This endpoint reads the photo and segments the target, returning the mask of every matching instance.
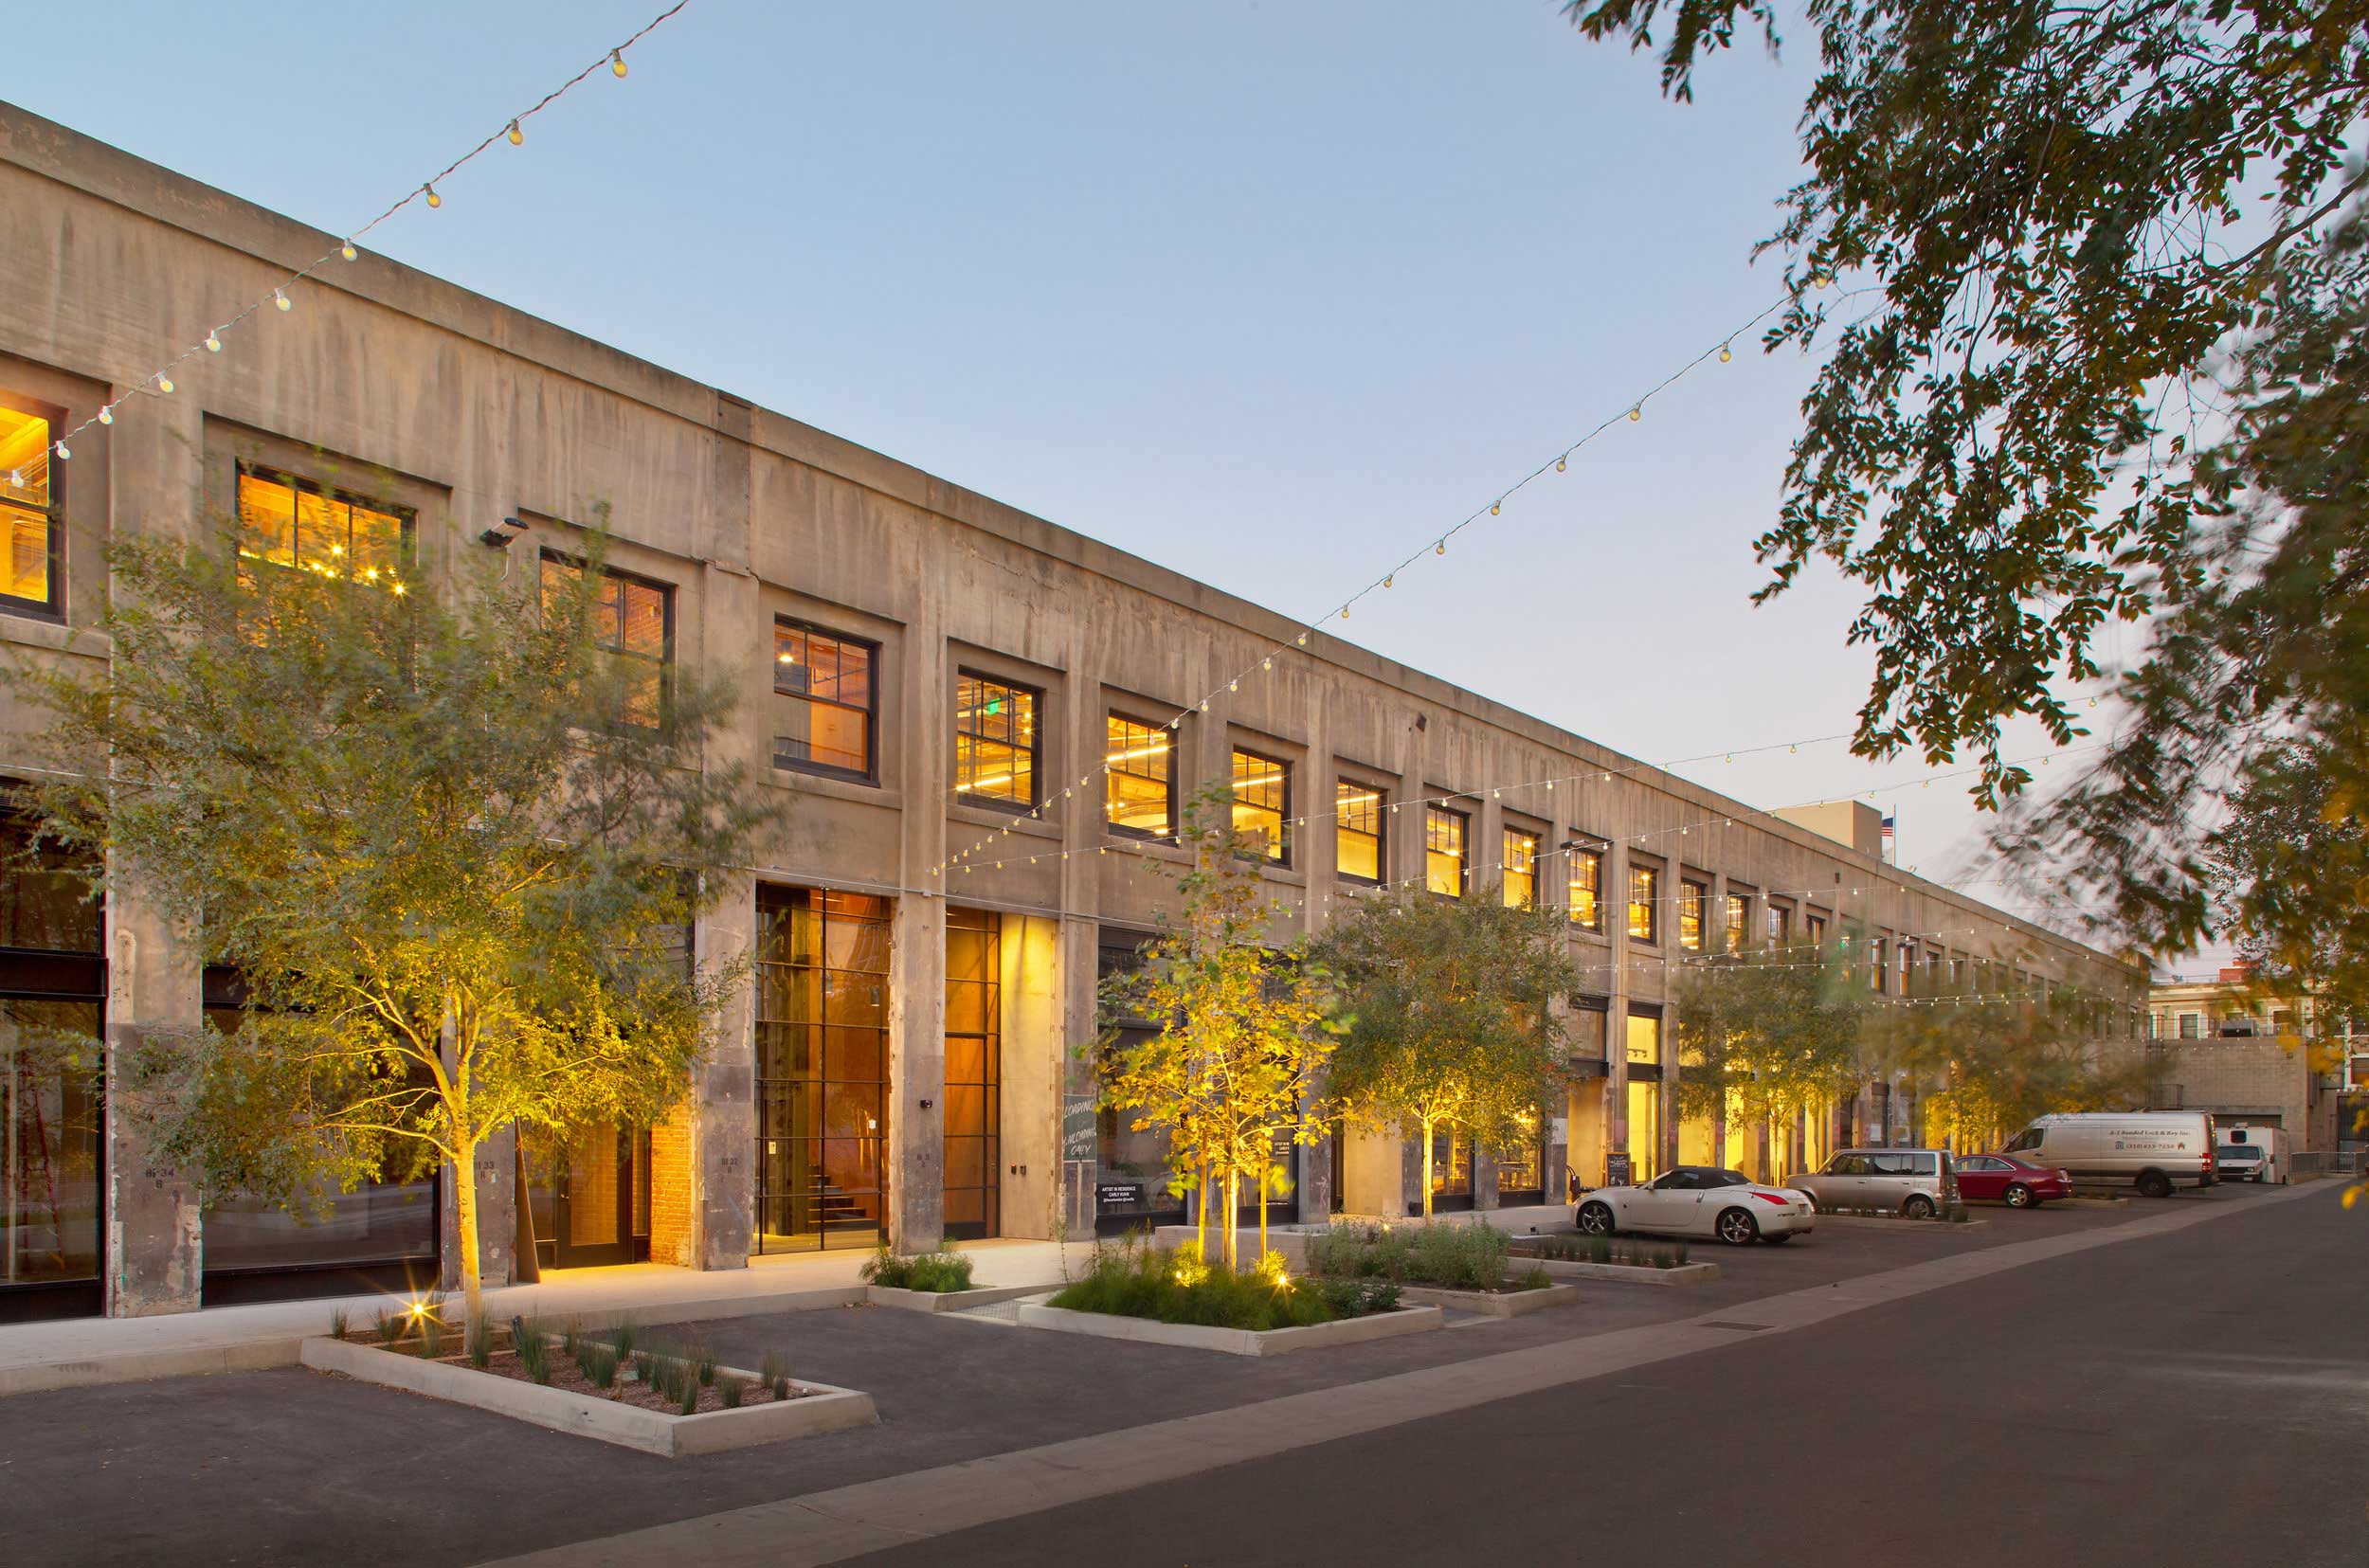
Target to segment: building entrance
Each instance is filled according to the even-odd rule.
[[[646,1259],[649,1253],[649,1137],[646,1129],[626,1130],[604,1125],[566,1135],[544,1133],[525,1140],[528,1195],[538,1266],[567,1268],[622,1264]]]
[[[886,1238],[886,1163],[889,1095],[890,904],[886,898],[828,891],[767,887],[759,890],[755,998],[757,1129],[755,1252],[763,1253],[877,1245]]]

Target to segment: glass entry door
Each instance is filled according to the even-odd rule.
[[[958,909],[949,910],[947,924],[943,1222],[946,1235],[955,1239],[977,1239],[1000,1235],[1001,920],[994,912]]]
[[[648,1133],[602,1125],[563,1135],[544,1132],[525,1140],[529,1202],[538,1263],[554,1269],[631,1263],[648,1254]]]
[[[767,887],[759,891],[756,968],[757,1171],[755,1250],[759,1254],[845,1246],[874,1247],[885,1238],[891,910],[886,898],[827,891]]]

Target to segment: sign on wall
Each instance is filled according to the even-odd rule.
[[[1096,1159],[1098,1146],[1095,1100],[1093,1095],[1064,1095],[1062,1125],[1063,1160],[1075,1162],[1089,1162]]]

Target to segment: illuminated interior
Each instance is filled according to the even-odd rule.
[[[1249,840],[1248,851],[1270,864],[1286,864],[1288,855],[1285,818],[1288,813],[1289,764],[1238,748],[1232,753],[1233,803],[1232,823],[1238,841]]]
[[[1025,807],[1037,803],[1037,693],[965,672],[958,676],[955,719],[955,793],[966,798]]]
[[[1515,829],[1505,829],[1504,834],[1502,885],[1504,903],[1510,907],[1527,909],[1535,907],[1537,898],[1536,867],[1539,840],[1537,834]]]
[[[774,690],[784,700],[776,705],[779,727],[774,740],[775,766],[837,771],[866,778],[871,777],[876,650],[871,646],[795,624],[777,623]]]
[[[1106,816],[1111,828],[1130,834],[1165,838],[1173,832],[1172,799],[1174,749],[1169,730],[1143,724],[1111,713],[1106,720]]]
[[[1602,858],[1600,851],[1575,850],[1570,852],[1568,873],[1568,913],[1572,922],[1591,930],[1600,929],[1600,884]]]
[[[1658,870],[1650,867],[1635,866],[1630,868],[1628,917],[1630,938],[1634,940],[1650,943],[1658,941]]]
[[[1451,897],[1461,897],[1465,879],[1467,819],[1461,814],[1436,806],[1426,807],[1425,834],[1426,860],[1426,886],[1429,892]]]
[[[1683,880],[1679,905],[1679,945],[1687,951],[1701,952],[1703,946],[1703,936],[1705,890],[1702,884]]]
[[[1345,780],[1336,780],[1336,871],[1343,877],[1367,882],[1379,882],[1383,876],[1382,792],[1377,788]]]
[[[50,544],[53,510],[50,478],[50,423],[39,416],[0,407],[0,528],[7,534],[0,547],[0,596],[47,605],[52,598]]]

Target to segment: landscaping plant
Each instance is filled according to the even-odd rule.
[[[868,1282],[889,1288],[946,1294],[971,1289],[974,1267],[972,1258],[949,1249],[915,1254],[895,1254],[884,1244],[861,1268],[860,1276]]]
[[[1089,1271],[1051,1299],[1051,1307],[1144,1318],[1165,1323],[1262,1331],[1324,1323],[1371,1307],[1361,1305],[1374,1295],[1356,1282],[1339,1282],[1354,1294],[1345,1297],[1292,1280],[1278,1280],[1208,1266],[1171,1251],[1130,1244],[1112,1246],[1097,1244]]]
[[[332,1309],[330,1316],[330,1334],[332,1338],[342,1341],[347,1338],[350,1325],[349,1310],[342,1306]]]
[[[789,1374],[786,1357],[777,1350],[767,1350],[760,1362],[760,1379],[777,1401],[789,1398]]]
[[[382,1307],[375,1312],[373,1330],[381,1345],[388,1348],[394,1346],[404,1335],[406,1325],[405,1316]]]
[[[740,1409],[746,1396],[747,1386],[739,1379],[728,1376],[716,1379],[715,1386],[722,1408],[729,1409]]]

